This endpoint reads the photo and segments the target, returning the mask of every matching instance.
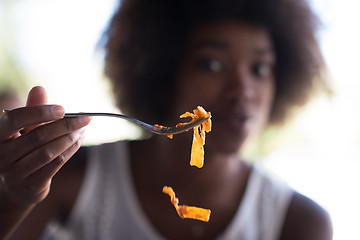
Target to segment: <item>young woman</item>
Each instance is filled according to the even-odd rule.
[[[245,161],[240,154],[245,141],[251,136],[258,134],[270,124],[278,124],[286,120],[292,108],[304,104],[317,83],[321,83],[320,73],[324,64],[314,37],[315,19],[306,3],[298,0],[244,1],[219,0],[195,1],[165,1],[125,0],[115,14],[106,33],[106,72],[114,87],[114,95],[121,110],[127,114],[150,123],[173,125],[179,121],[179,115],[200,105],[212,113],[213,129],[207,136],[205,150],[205,163],[202,169],[190,167],[189,162],[192,133],[177,135],[171,140],[162,136],[147,136],[137,141],[123,141],[91,147],[79,149],[84,127],[90,122],[89,118],[63,118],[64,109],[57,105],[46,105],[46,94],[44,88],[36,87],[30,91],[26,107],[7,112],[0,120],[0,162],[1,184],[0,195],[1,235],[20,239],[154,239],[331,239],[332,232],[329,217],[321,207],[260,168]],[[205,222],[179,218],[166,195],[161,192],[164,185],[173,187],[181,203],[211,209],[210,222]]]

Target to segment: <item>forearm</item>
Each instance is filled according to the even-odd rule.
[[[34,205],[28,206],[22,206],[13,202],[12,202],[5,198],[4,194],[0,192],[0,239],[8,239],[31,211],[33,209]]]

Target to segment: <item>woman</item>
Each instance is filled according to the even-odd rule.
[[[200,169],[189,166],[191,134],[176,135],[172,141],[162,136],[149,136],[139,141],[119,142],[81,149],[78,153],[84,126],[91,120],[87,117],[63,119],[64,109],[56,105],[46,105],[46,94],[44,88],[36,87],[30,91],[26,107],[7,112],[1,119],[0,126],[2,187],[1,192],[1,234],[18,238],[105,239],[331,239],[331,225],[327,213],[314,202],[291,189],[256,166],[248,163],[238,154],[246,140],[269,125],[283,123],[293,107],[302,105],[308,98],[310,91],[322,79],[314,77],[319,75],[323,64],[314,36],[314,17],[305,2],[276,0],[268,1],[164,1],[128,0],[123,2],[113,18],[107,32],[105,70],[113,85],[118,105],[125,113],[150,123],[176,124],[179,115],[200,105],[212,113],[213,131],[207,135],[204,167]],[[160,192],[164,185],[173,186],[182,203],[212,209],[210,221],[204,222],[178,218],[166,195]],[[71,158],[69,162],[59,170]]]

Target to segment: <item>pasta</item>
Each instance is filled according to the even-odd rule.
[[[211,130],[212,123],[211,122],[211,116],[210,112],[206,112],[201,106],[198,106],[194,111],[193,109],[193,113],[187,112],[181,115],[180,118],[191,117],[193,122],[199,118],[201,118],[208,117],[209,119],[203,123],[193,128],[193,138],[190,164],[191,166],[195,166],[199,168],[202,168],[204,163],[204,149],[203,147],[205,143],[205,132],[210,132]]]
[[[163,129],[166,129],[167,127],[157,124],[154,124],[154,128],[161,129],[159,130]],[[173,135],[167,135],[168,138],[172,139],[173,137]]]
[[[205,132],[210,132],[212,123],[211,122],[211,116],[210,112],[206,112],[200,105],[197,108],[193,110],[193,113],[187,112],[181,115],[180,118],[192,117],[192,119],[190,122],[196,121],[200,118],[207,118],[209,119],[199,125],[195,126],[193,129],[193,139],[191,153],[190,165],[202,168],[204,163],[204,149],[203,147],[205,143]],[[165,186],[164,185],[163,190],[164,193],[169,195],[174,206],[178,214],[182,218],[188,218],[208,222],[210,218],[211,210],[192,206],[183,205],[179,205],[179,201],[171,187]],[[180,123],[175,126],[180,127],[185,123]],[[158,125],[157,127],[161,128],[164,126]],[[167,137],[172,138],[172,134]]]
[[[178,214],[181,218],[188,218],[208,222],[210,218],[211,210],[192,206],[183,205],[179,205],[179,200],[175,195],[175,193],[171,187],[165,186],[164,185],[163,190],[164,193],[169,195],[171,199],[171,201],[175,208]]]

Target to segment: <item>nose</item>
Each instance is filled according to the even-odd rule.
[[[229,74],[228,79],[228,83],[226,86],[226,93],[225,95],[228,100],[237,101],[252,101],[255,99],[256,95],[256,85],[250,71],[248,70],[246,66],[242,66],[240,65]]]

